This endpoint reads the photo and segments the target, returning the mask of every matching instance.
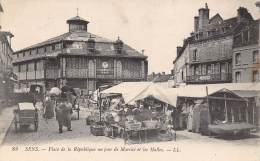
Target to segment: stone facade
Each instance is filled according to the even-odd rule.
[[[252,21],[252,17],[245,8],[239,8],[238,11],[237,16],[229,19],[223,20],[221,16],[217,14],[211,18],[209,18],[209,9],[206,3],[205,8],[199,9],[199,16],[194,16],[194,30],[188,38],[183,41],[183,46],[177,46],[177,58],[173,61],[174,67],[175,85],[178,85],[182,83],[196,84],[207,83],[223,83],[232,82],[232,71],[233,39],[233,30],[237,28],[242,22],[247,21]]]
[[[240,29],[236,32],[235,33],[234,39],[233,58],[233,82],[259,82],[260,80],[260,59],[259,54],[260,50],[259,33],[260,33],[259,22],[260,20],[255,20],[254,22],[248,23],[243,24]]]
[[[12,33],[3,31],[1,31],[1,25],[0,28],[0,102],[5,101],[3,102],[7,102],[8,101],[13,90],[13,79],[14,77],[12,73],[12,55],[13,51],[11,47],[11,38],[13,37]],[[3,10],[0,3],[0,17],[3,11]]]

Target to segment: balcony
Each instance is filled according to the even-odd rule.
[[[232,73],[220,73],[222,74],[217,74],[203,75],[199,75],[187,76],[186,82],[189,83],[210,83],[227,82],[231,82],[232,80]]]

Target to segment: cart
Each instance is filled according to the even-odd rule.
[[[18,103],[18,108],[14,110],[14,120],[15,132],[19,131],[18,130],[18,126],[19,124],[19,129],[24,128],[28,128],[32,123],[34,126],[34,131],[37,131],[38,129],[38,114],[37,110],[33,105],[33,103],[25,102],[21,103]]]

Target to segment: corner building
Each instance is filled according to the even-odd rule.
[[[237,11],[237,16],[235,17],[224,20],[219,14],[214,15],[213,17],[209,18],[209,13],[210,11],[206,3],[204,8],[199,9],[199,15],[194,17],[194,32],[191,33],[189,37],[184,40],[183,45],[177,47],[177,58],[173,61],[174,67],[175,85],[178,85],[182,83],[193,84],[216,83],[225,83],[232,82],[232,66],[233,44],[233,33],[235,29],[237,29],[240,23],[247,21],[253,21],[252,16],[248,13],[247,9],[241,7]]]

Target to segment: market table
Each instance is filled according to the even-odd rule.
[[[209,125],[208,128],[211,134],[212,133],[219,135],[230,134],[235,134],[245,132],[250,134],[250,130],[255,128],[255,126],[248,123],[242,122],[240,123],[224,123],[215,125],[213,124]]]
[[[146,142],[147,138],[147,132],[151,130],[156,130],[157,132],[160,128],[159,127],[153,128],[142,127],[139,129],[131,129],[125,128],[117,124],[111,124],[112,130],[112,137],[115,137],[115,129],[117,129],[119,131],[124,130],[124,132],[125,132],[123,136],[124,136],[125,142],[128,140],[131,140],[129,139],[131,134],[131,133],[136,132],[138,133],[139,141],[140,144],[142,141],[141,133],[144,132],[144,142]]]

